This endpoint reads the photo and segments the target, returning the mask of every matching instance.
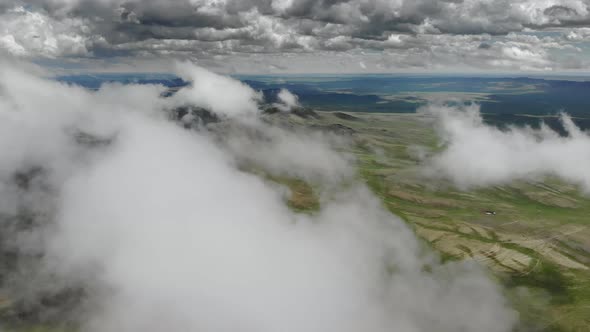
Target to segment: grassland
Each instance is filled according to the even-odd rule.
[[[440,252],[442,259],[453,260],[472,259],[488,267],[505,287],[507,296],[520,313],[522,323],[516,330],[529,331],[590,331],[590,199],[573,186],[551,177],[534,182],[517,182],[506,185],[467,191],[458,190],[445,181],[427,178],[422,174],[419,154],[432,153],[439,149],[431,118],[425,115],[413,114],[386,114],[354,113],[352,118],[325,111],[319,119],[307,120],[318,127],[339,124],[354,130],[354,143],[350,151],[356,156],[359,164],[359,175],[383,201],[387,208],[405,220],[423,240]],[[301,197],[302,190],[294,190],[296,201],[314,202]]]

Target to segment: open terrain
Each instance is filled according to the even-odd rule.
[[[420,155],[428,154],[439,149],[432,119],[428,115],[412,114],[395,114],[320,112],[320,118],[303,120],[290,114],[290,122],[322,128],[337,128],[350,134],[354,142],[350,150],[358,160],[359,175],[382,200],[391,211],[405,220],[421,238],[438,251],[444,260],[472,260],[485,265],[498,281],[505,285],[506,293],[521,316],[521,330],[590,331],[590,197],[583,195],[577,187],[554,178],[547,178],[534,182],[521,182],[467,191],[457,189],[445,181],[426,176],[422,171]],[[313,193],[298,181],[282,182],[293,187],[293,195],[289,205],[313,212],[317,204],[312,197],[304,197]]]
[[[573,185],[553,177],[469,190],[460,190],[448,182],[424,173],[424,157],[441,150],[434,126],[434,120],[430,115],[413,113],[415,109],[438,94],[450,97],[444,86],[457,92],[456,98],[468,97],[491,110],[497,105],[509,110],[504,98],[519,105],[548,92],[554,104],[560,104],[569,94],[566,83],[540,80],[498,79],[450,81],[446,79],[414,79],[405,92],[408,80],[376,78],[358,80],[326,78],[315,83],[291,81],[287,86],[300,95],[302,104],[314,106],[318,113],[306,108],[287,113],[277,111],[264,115],[266,120],[294,128],[335,133],[350,140],[341,152],[352,154],[357,162],[358,177],[368,185],[390,211],[404,220],[427,245],[433,248],[444,261],[468,260],[485,266],[492,277],[504,286],[506,295],[520,315],[519,331],[590,331],[590,198]],[[306,182],[301,179],[267,175],[262,170],[245,169],[291,189],[285,203],[294,211],[313,214],[319,209],[322,189],[319,184]],[[545,112],[527,114],[495,112],[482,115],[487,122],[501,127],[507,124],[536,124],[541,117],[551,127],[559,131],[560,125],[556,116]],[[10,322],[17,314],[9,298],[0,297],[0,311],[2,318]],[[17,324],[14,331],[72,331],[59,326],[31,327],[28,323],[21,327]],[[171,80],[167,85],[173,89],[185,84],[170,77],[146,77],[147,83]],[[343,112],[348,111],[367,110],[366,104],[374,105],[369,110],[390,109],[395,106],[399,113]],[[277,92],[275,85],[259,86],[251,81],[247,82],[269,95]],[[575,121],[583,128],[588,128],[589,120],[574,112]],[[369,95],[363,94],[376,89],[385,83],[382,89],[396,93]],[[206,118],[199,114],[199,124],[218,121],[216,117]],[[570,105],[569,110],[576,110],[582,104]],[[587,83],[582,81],[577,88],[587,88]],[[90,80],[94,89],[100,87]]]
[[[466,191],[457,189],[446,181],[429,176],[423,172],[422,158],[440,149],[431,116],[420,114],[355,113],[299,111],[293,113],[267,114],[266,118],[292,127],[333,132],[350,139],[350,144],[342,152],[354,155],[357,162],[358,176],[381,198],[384,205],[393,213],[401,217],[427,245],[435,249],[443,260],[469,260],[485,266],[492,277],[504,286],[506,295],[520,315],[519,331],[588,331],[590,324],[590,209],[590,198],[580,192],[579,188],[555,178],[547,178],[532,182],[521,181],[505,185]],[[286,202],[291,209],[302,213],[314,213],[320,206],[319,185],[294,178],[258,174],[291,189]],[[14,331],[71,331],[71,328],[50,327],[45,324],[38,327],[27,325]],[[8,319],[15,314],[9,299],[1,299],[0,308]]]

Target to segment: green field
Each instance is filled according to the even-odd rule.
[[[583,196],[577,187],[550,177],[538,182],[520,182],[468,191],[460,191],[445,181],[426,177],[422,174],[419,154],[437,153],[437,139],[433,126],[433,120],[426,115],[406,114],[351,113],[351,118],[338,113],[321,112],[319,118],[303,120],[291,115],[289,121],[305,126],[310,125],[320,128],[334,128],[334,123],[350,128],[353,143],[350,149],[358,161],[359,175],[382,200],[389,210],[402,218],[415,230],[416,234],[439,252],[443,260],[474,260],[488,267],[499,282],[505,285],[506,295],[520,313],[522,331],[590,331],[590,197]],[[304,203],[296,206],[298,210],[315,210],[318,204],[312,198],[304,199],[302,195],[313,191],[303,190],[300,181],[281,181],[292,186],[294,194],[289,204]]]

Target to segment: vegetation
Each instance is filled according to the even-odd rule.
[[[439,149],[429,116],[414,114],[398,114],[354,113],[354,117],[346,117],[341,114],[323,113],[321,118],[312,120],[314,126],[319,127],[338,124],[354,130],[354,143],[350,151],[357,157],[360,176],[383,201],[386,207],[413,227],[416,233],[439,252],[442,260],[472,259],[487,266],[505,287],[508,298],[520,313],[521,321],[518,331],[590,331],[590,199],[573,186],[551,177],[535,182],[518,182],[507,185],[466,191],[459,190],[443,180],[425,177],[421,172],[420,154],[430,154]]]

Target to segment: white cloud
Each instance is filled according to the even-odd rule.
[[[590,28],[574,28],[576,29],[571,29],[566,33],[564,33],[564,37],[565,39],[570,41],[577,42],[590,41]]]
[[[5,50],[9,53],[13,55],[22,56],[26,56],[27,54],[27,50],[21,45],[17,42],[13,35],[5,35],[1,37],[0,38],[0,47]]]
[[[17,7],[0,15],[0,46],[13,55],[22,56],[39,56],[50,57],[75,55],[79,56],[89,54],[86,43],[89,37],[85,34],[87,28],[84,24],[83,20],[66,18],[62,20],[57,20],[40,12],[34,12],[27,10],[23,7]]]
[[[176,74],[189,82],[191,86],[176,93],[173,99],[176,103],[183,104],[190,103],[213,111],[228,116],[251,115],[258,112],[258,103],[262,98],[261,94],[253,90],[248,86],[236,80],[216,74],[203,68],[194,66],[187,62],[182,63],[178,63],[176,67]]]
[[[297,108],[300,107],[298,96],[295,95],[288,90],[283,88],[284,89],[281,89],[277,95],[278,103],[275,103],[275,106],[279,108],[280,110],[285,111],[289,111],[293,109],[293,108]]]
[[[161,97],[162,86],[108,86],[96,93],[42,79],[0,65],[0,145],[0,213],[9,215],[22,206],[38,211],[34,225],[39,227],[16,235],[20,249],[44,258],[42,268],[23,271],[27,278],[7,278],[25,287],[9,287],[13,301],[25,295],[31,304],[40,305],[34,295],[59,292],[61,286],[86,288],[85,299],[72,315],[84,331],[156,331],[167,330],[250,331],[402,331],[469,331],[510,332],[516,319],[497,287],[477,266],[463,263],[441,264],[402,221],[389,213],[366,187],[349,176],[314,215],[294,213],[285,206],[282,192],[261,178],[240,170],[237,153],[221,141],[234,131],[189,131],[168,120],[165,111],[179,100]],[[325,157],[339,154],[319,137],[299,135],[258,121],[252,110],[254,94],[236,82],[183,63],[180,67],[194,83],[186,89],[184,100],[197,102],[229,116],[240,115],[227,123],[231,127],[254,123],[263,136],[251,136],[252,142],[281,139],[282,154],[268,154],[281,162],[271,163],[278,168],[288,167],[291,154],[316,159],[334,167],[315,168],[300,164],[299,175],[318,172],[326,177],[347,161]],[[27,189],[18,189],[12,180],[15,173],[39,166],[43,170]],[[78,131],[103,139],[103,144],[80,143],[73,138]],[[241,154],[256,154],[262,145],[243,146]]]
[[[546,176],[556,176],[580,186],[584,190],[590,194],[590,176],[587,171],[590,166],[590,136],[576,127],[571,118],[564,114],[561,115],[561,120],[569,135],[564,138],[544,125],[538,130],[512,127],[504,131],[484,123],[477,105],[471,105],[458,108],[438,105],[429,105],[421,111],[436,116],[440,135],[445,145],[444,150],[427,161],[428,172],[446,177],[459,186],[465,188],[509,183],[515,180],[539,180]]]

